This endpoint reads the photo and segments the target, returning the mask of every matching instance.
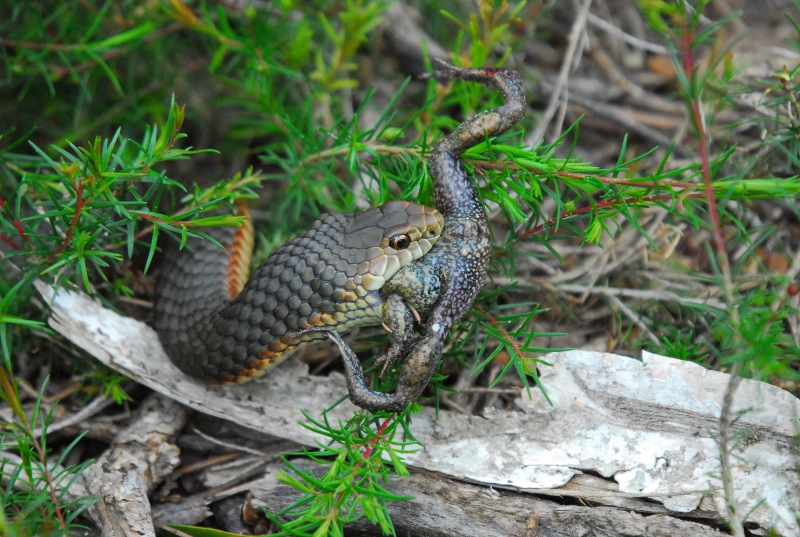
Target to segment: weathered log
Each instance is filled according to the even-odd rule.
[[[683,536],[706,537],[726,535],[711,527],[699,523],[663,515],[643,516],[627,509],[591,506],[591,498],[581,498],[588,505],[565,505],[529,494],[461,482],[438,473],[414,469],[408,479],[395,478],[386,488],[394,494],[414,496],[413,500],[388,503],[397,535],[424,535],[428,537],[484,537],[488,535],[499,537],[571,537],[579,535],[633,537],[649,536],[668,537]],[[282,468],[277,463],[268,468],[264,478],[252,484],[249,510],[265,509],[274,513],[290,505],[299,498],[299,493],[294,489],[277,481],[274,474]],[[365,519],[347,526],[347,535],[373,536],[378,534],[377,527]],[[299,468],[312,471],[316,466],[306,461],[295,461]]]
[[[187,417],[187,411],[174,401],[156,393],[143,402],[137,417],[115,440],[111,447],[94,463],[83,472],[80,479],[87,493],[99,496],[98,501],[88,508],[88,513],[106,537],[129,537],[155,536],[148,496],[155,485],[172,472],[180,463],[179,450],[172,442],[178,431],[183,428]]]
[[[719,477],[719,449],[716,442],[721,404],[730,376],[705,369],[695,364],[645,353],[642,361],[605,353],[575,352],[550,354],[545,359],[554,366],[541,368],[541,378],[553,404],[548,403],[539,391],[521,392],[516,413],[487,407],[483,416],[464,416],[428,408],[413,416],[412,431],[425,448],[405,457],[409,465],[464,480],[546,494],[563,494],[573,478],[586,471],[615,481],[621,492],[663,503],[664,513],[701,517],[710,509],[725,513]],[[250,428],[313,446],[315,436],[296,422],[302,418],[301,410],[323,409],[347,392],[344,376],[313,377],[305,366],[292,359],[261,380],[242,385],[209,388],[184,376],[166,358],[153,331],[142,323],[116,315],[81,293],[62,291],[56,296],[51,288],[40,286],[41,293],[53,306],[52,326],[105,364],[194,409],[233,421]],[[751,524],[775,528],[781,534],[797,534],[798,528],[794,513],[800,512],[800,478],[794,470],[793,449],[800,404],[790,393],[768,384],[744,380],[735,393],[733,410],[739,417],[734,430],[739,437],[733,474],[738,508]],[[332,420],[349,418],[355,408],[346,401],[327,415]],[[619,495],[599,493],[605,505],[619,505]]]

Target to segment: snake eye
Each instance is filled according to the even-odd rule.
[[[403,250],[409,247],[411,240],[408,235],[404,234],[393,235],[389,240],[389,246],[396,250]]]

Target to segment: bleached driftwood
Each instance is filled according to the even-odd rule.
[[[541,368],[543,382],[553,403],[551,407],[537,391],[530,400],[522,392],[518,401],[519,412],[486,411],[485,415],[469,417],[428,409],[413,417],[413,433],[426,447],[406,458],[410,465],[463,480],[542,494],[589,497],[602,504],[624,506],[626,497],[647,497],[662,503],[666,511],[689,516],[712,508],[724,513],[720,489],[718,451],[714,437],[728,376],[690,363],[646,353],[641,361],[609,354],[574,351],[545,357],[554,366]],[[79,292],[58,291],[40,284],[40,292],[53,307],[52,327],[107,365],[196,410],[224,418],[256,430],[309,444],[315,440],[310,432],[298,424],[301,408],[310,411],[328,406],[347,392],[343,376],[311,377],[303,364],[290,360],[265,378],[245,385],[209,388],[182,375],[166,358],[153,331],[142,323],[115,314]],[[800,482],[792,449],[800,404],[790,393],[765,383],[743,381],[736,392],[734,410],[742,415],[735,428],[744,436],[735,453],[734,477],[739,511],[749,513],[747,520],[789,535],[799,531],[793,514],[800,511]],[[593,491],[594,496],[573,486],[582,471],[592,471],[615,481],[619,490]],[[347,418],[355,407],[346,402],[335,409],[331,418]]]
[[[695,521],[688,521],[661,514],[651,514],[645,502],[622,509],[600,506],[589,508],[579,505],[562,505],[554,501],[518,492],[478,486],[425,470],[412,470],[409,479],[395,479],[386,487],[390,492],[400,495],[414,496],[413,500],[389,503],[393,524],[398,535],[423,535],[427,537],[474,537],[497,536],[560,537],[583,535],[625,537],[722,537],[726,534]],[[250,485],[252,497],[248,499],[245,510],[256,514],[265,508],[274,513],[289,506],[299,498],[299,491],[277,481],[275,475],[283,466],[279,463],[274,463],[267,468],[264,477]],[[347,527],[347,536],[376,535],[376,526],[364,518]],[[306,471],[315,471],[314,463],[299,460],[298,467]],[[650,516],[640,515],[640,508]]]

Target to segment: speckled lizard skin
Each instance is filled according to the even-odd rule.
[[[351,401],[365,408],[398,412],[417,399],[429,381],[439,362],[448,329],[468,311],[484,283],[491,254],[490,233],[478,192],[467,175],[459,159],[462,152],[492,136],[504,133],[521,120],[526,108],[524,89],[519,74],[510,70],[489,68],[469,69],[456,67],[442,62],[443,68],[427,76],[475,81],[496,87],[503,95],[505,103],[502,107],[482,113],[465,121],[449,136],[434,146],[431,157],[431,172],[436,192],[436,207],[444,216],[445,226],[440,239],[428,254],[400,270],[381,290],[384,294],[401,298],[406,304],[427,315],[422,337],[413,333],[404,334],[395,329],[393,337],[396,344],[379,361],[386,368],[394,364],[406,350],[408,356],[400,372],[397,388],[393,393],[378,392],[367,388],[360,364],[352,351],[335,332],[324,328],[314,329],[312,333],[323,333],[338,345],[343,355]]]

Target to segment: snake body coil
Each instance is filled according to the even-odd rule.
[[[297,337],[297,332],[317,327],[329,327],[343,333],[357,326],[382,323],[383,303],[380,291],[386,281],[402,268],[427,253],[438,239],[444,225],[442,216],[433,208],[402,201],[393,201],[360,213],[350,214],[324,214],[314,222],[309,230],[278,248],[260,265],[246,283],[253,240],[252,227],[249,222],[240,228],[212,228],[212,234],[226,249],[221,249],[209,241],[189,240],[186,248],[166,256],[156,293],[154,324],[167,354],[181,370],[205,382],[220,384],[240,382],[262,375],[281,362],[300,345],[326,336],[310,333]]]

